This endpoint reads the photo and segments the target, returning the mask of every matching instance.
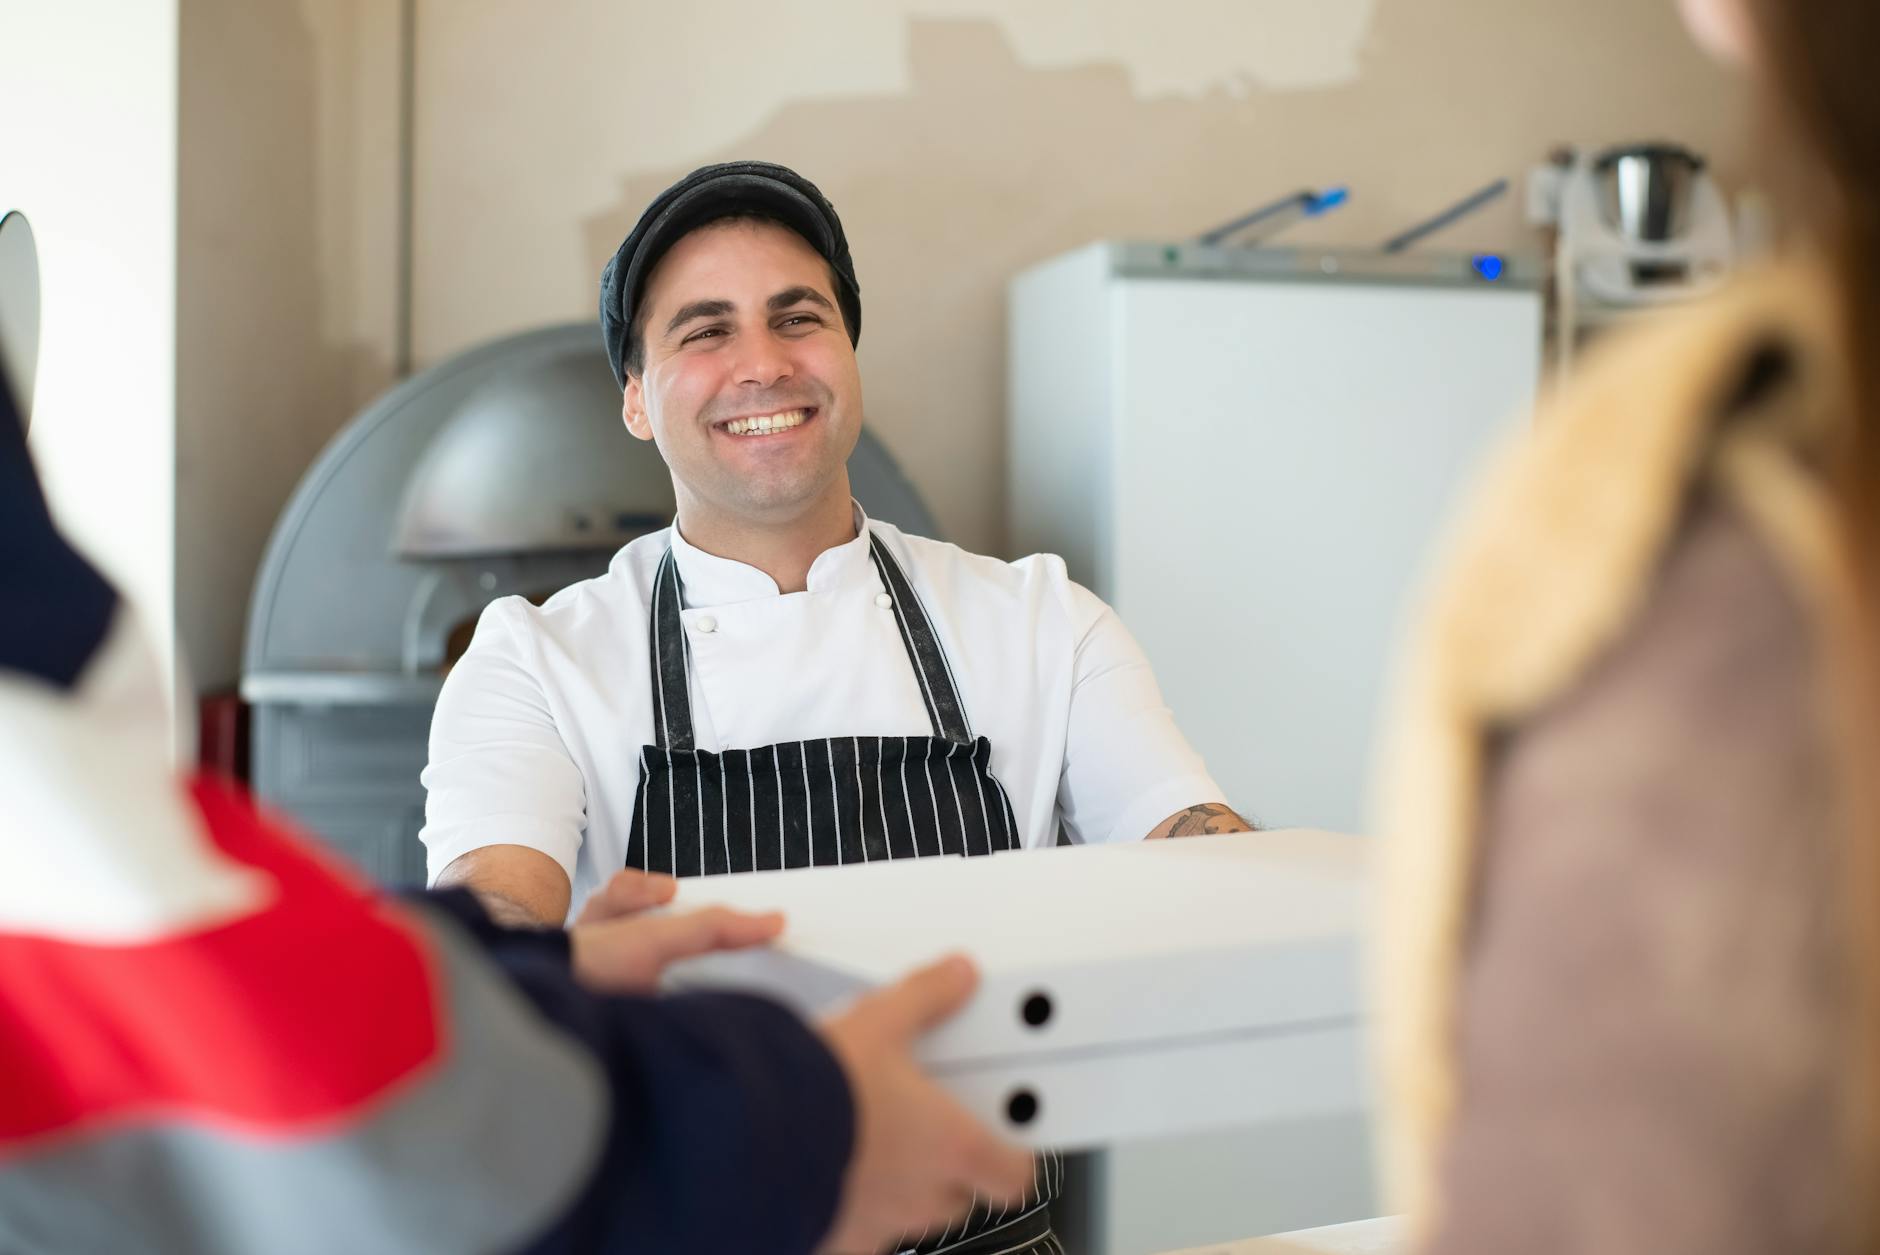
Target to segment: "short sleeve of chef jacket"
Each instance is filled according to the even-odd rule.
[[[573,881],[585,823],[585,787],[582,774],[563,741],[555,712],[534,663],[529,624],[516,612],[525,602],[505,598],[488,605],[479,620],[471,646],[452,669],[433,713],[428,764],[422,776],[427,790],[425,839],[430,881],[458,857],[486,845],[511,844],[537,849],[555,859]]]
[[[1066,837],[1076,843],[1101,843],[1140,839],[1168,817],[1189,806],[1226,800],[1201,759],[1180,731],[1163,698],[1146,655],[1113,610],[1081,585],[1066,580],[1066,598],[1074,631],[1071,692],[1057,802]]]

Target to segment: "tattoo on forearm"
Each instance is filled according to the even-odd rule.
[[[1200,835],[1255,831],[1257,827],[1224,804],[1210,803],[1189,807],[1176,817],[1167,834],[1171,838]]]

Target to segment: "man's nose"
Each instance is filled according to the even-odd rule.
[[[735,363],[735,373],[738,383],[760,387],[768,387],[789,378],[793,372],[793,364],[786,345],[766,332],[753,336],[741,337],[738,346],[739,355]]]

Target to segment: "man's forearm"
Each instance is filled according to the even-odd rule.
[[[492,921],[507,927],[533,928],[558,927],[564,922],[560,917],[546,918],[538,908],[496,890],[470,885],[470,890],[482,905]]]
[[[494,922],[510,927],[562,927],[569,911],[571,886],[567,875],[554,860],[537,849],[512,845],[496,845],[471,850],[452,861],[436,878],[435,887],[470,889]]]
[[[1257,831],[1257,826],[1223,803],[1207,803],[1189,807],[1169,817],[1148,834],[1148,839],[1153,839]]]

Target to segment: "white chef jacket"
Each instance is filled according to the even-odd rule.
[[[752,748],[807,738],[934,735],[889,599],[870,557],[866,533],[871,528],[902,566],[927,610],[958,685],[972,733],[991,739],[990,769],[1009,795],[1025,847],[1051,846],[1061,823],[1072,842],[1134,841],[1184,807],[1223,799],[1201,760],[1178,731],[1140,648],[1108,606],[1068,577],[1061,558],[1040,554],[1010,564],[866,520],[857,507],[858,537],[819,554],[808,572],[806,592],[783,594],[761,569],[699,551],[671,527],[638,539],[618,551],[605,575],[564,588],[539,608],[518,597],[499,598],[483,611],[471,645],[444,682],[431,727],[424,840],[430,880],[463,853],[487,845],[516,844],[544,851],[570,875],[573,914],[623,864],[638,791],[640,748],[655,742],[648,613],[655,572],[669,544],[683,581],[696,743],[700,750]]]

